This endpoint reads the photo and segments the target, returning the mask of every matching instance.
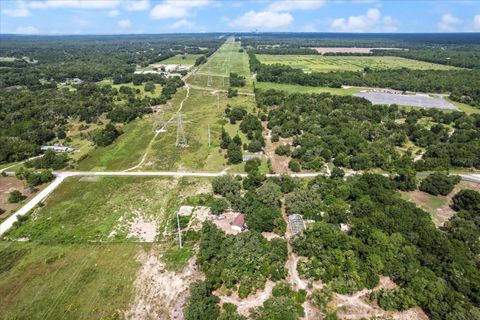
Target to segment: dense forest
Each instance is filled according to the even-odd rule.
[[[420,305],[433,320],[454,319],[477,319],[480,315],[478,307],[480,288],[479,254],[480,244],[478,237],[480,224],[478,220],[480,193],[470,190],[462,190],[453,197],[453,208],[459,212],[440,230],[436,229],[428,213],[403,200],[397,190],[402,186],[394,176],[390,177],[369,173],[344,179],[337,176],[327,177],[319,176],[309,181],[287,176],[267,178],[254,170],[245,178],[221,175],[212,181],[213,190],[233,209],[255,216],[261,215],[264,208],[276,209],[283,197],[287,215],[300,214],[310,221],[306,230],[291,240],[294,252],[303,258],[297,267],[301,276],[311,281],[322,279],[324,287],[307,296],[304,290],[294,291],[284,282],[287,272],[284,266],[287,256],[286,240],[278,238],[268,241],[260,234],[275,216],[264,216],[264,227],[259,228],[247,219],[249,231],[236,235],[228,235],[209,222],[205,223],[201,232],[197,263],[206,276],[205,280],[192,284],[191,293],[184,310],[186,319],[246,319],[237,313],[234,306],[227,304],[219,305],[216,290],[228,293],[238,292],[239,297],[244,298],[259,289],[263,289],[267,280],[276,282],[271,297],[259,307],[251,309],[249,315],[253,319],[297,319],[305,314],[301,303],[310,298],[325,313],[325,305],[333,292],[348,294],[377,286],[380,274],[389,277],[399,286],[394,289],[383,289],[372,293],[369,298],[387,310],[404,310]],[[340,224],[348,225],[348,230],[341,230]],[[337,318],[330,312],[331,319]],[[252,186],[251,180],[258,181]]]
[[[480,168],[480,114],[470,115],[459,112],[446,113],[435,109],[427,109],[404,111],[395,106],[373,106],[366,99],[348,96],[334,96],[327,93],[318,95],[298,94],[289,95],[283,92],[273,90],[263,91],[257,90],[257,103],[262,112],[268,114],[268,127],[274,135],[286,138],[293,137],[291,157],[299,162],[302,168],[315,171],[322,170],[326,162],[333,162],[336,166],[356,170],[366,170],[378,168],[388,171],[409,170],[447,170],[452,167]],[[403,150],[409,142],[426,150],[421,158],[414,161],[412,152]],[[432,122],[428,128],[424,123],[426,119]]]

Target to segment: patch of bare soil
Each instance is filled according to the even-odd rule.
[[[273,232],[263,232],[261,233],[263,237],[269,241],[272,241],[270,240],[277,238],[278,238],[282,237],[277,234]]]
[[[0,220],[1,221],[11,215],[13,211],[17,210],[22,204],[27,202],[31,198],[39,191],[45,188],[46,184],[36,188],[33,192],[29,189],[25,187],[24,181],[20,180],[15,177],[8,176],[6,177],[0,177],[0,208],[6,212],[2,214],[0,209]],[[20,203],[9,203],[8,200],[10,193],[15,190],[19,191],[27,198]]]
[[[428,316],[418,307],[412,308],[405,311],[386,311],[382,309],[377,305],[368,301],[368,296],[371,292],[383,289],[392,289],[396,287],[396,284],[387,277],[381,276],[379,284],[373,290],[365,289],[360,291],[352,295],[347,295],[335,294],[333,300],[329,303],[329,307],[335,309],[339,318],[349,320],[355,320],[375,318],[383,318],[399,320],[427,320]]]
[[[272,168],[275,173],[287,173],[291,171],[288,168],[288,164],[291,158],[286,156],[280,156],[275,153],[275,149],[279,146],[286,144],[291,144],[294,138],[280,138],[278,142],[271,142],[271,133],[267,126],[267,121],[262,123],[264,129],[265,147],[265,153],[267,157],[271,160]]]
[[[188,290],[191,283],[195,281],[203,278],[203,274],[197,270],[195,264],[196,256],[192,257],[182,271],[176,272],[167,270],[164,263],[160,260],[160,254],[157,247],[147,251],[143,251],[138,254],[137,259],[142,265],[138,272],[134,285],[135,289],[135,296],[129,308],[125,313],[125,319],[132,319],[146,320],[151,319],[183,319],[183,306],[189,293]]]
[[[229,296],[223,295],[220,293],[221,289],[217,289],[213,293],[219,297],[221,304],[226,303],[231,303],[236,305],[238,313],[247,317],[248,317],[250,309],[263,305],[263,304],[271,295],[272,290],[275,284],[275,283],[267,279],[264,290],[259,290],[255,293],[250,295],[244,299],[241,299],[236,292]]]
[[[208,220],[212,220],[216,217],[212,214],[211,213],[211,209],[208,207],[202,206],[198,206],[192,209],[192,215],[188,225],[186,229],[191,230],[200,231],[204,222]]]
[[[129,230],[127,238],[135,238],[141,241],[146,242],[154,242],[156,238],[157,234],[158,228],[157,222],[150,220],[146,220],[142,215],[136,215],[129,225]]]

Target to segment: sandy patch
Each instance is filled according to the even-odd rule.
[[[279,146],[286,144],[291,144],[294,138],[280,138],[278,142],[271,142],[271,131],[267,127],[267,121],[262,123],[264,130],[265,146],[264,150],[267,157],[271,160],[272,168],[275,173],[287,173],[291,171],[288,168],[288,164],[291,158],[287,156],[280,156],[275,153],[275,149]]]
[[[154,242],[157,235],[158,226],[156,222],[152,220],[147,220],[143,217],[139,215],[136,215],[129,225],[129,230],[127,238],[136,238],[144,242]]]
[[[397,286],[390,278],[382,276],[381,275],[379,284],[373,290],[365,289],[360,291],[352,295],[348,295],[334,294],[334,297],[328,306],[336,310],[340,319],[354,320],[376,318],[384,318],[400,320],[413,320],[415,319],[424,320],[428,319],[427,315],[418,306],[402,312],[386,311],[382,309],[374,303],[368,302],[368,296],[371,292],[383,289],[393,289]]]
[[[203,275],[197,271],[195,264],[195,256],[191,258],[183,270],[179,272],[169,271],[165,268],[165,264],[160,261],[160,253],[153,247],[150,251],[143,251],[137,256],[137,260],[142,264],[134,284],[135,288],[135,297],[128,310],[125,313],[125,319],[183,319],[183,306],[188,296],[188,291],[189,287],[192,282],[203,278]]]
[[[236,305],[238,313],[247,317],[249,316],[249,309],[261,306],[271,295],[272,290],[275,284],[275,283],[267,279],[264,290],[258,290],[244,299],[239,298],[238,293],[236,292],[229,296],[222,295],[218,292],[222,289],[218,289],[212,293],[217,295],[222,303],[231,303]]]
[[[278,238],[282,237],[277,234],[273,232],[263,232],[261,233],[263,237],[267,239],[268,241],[272,241],[270,240],[277,238]]]

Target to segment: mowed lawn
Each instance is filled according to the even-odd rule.
[[[263,64],[281,64],[290,66],[296,68],[302,69],[306,72],[352,71],[359,71],[367,67],[371,69],[398,69],[403,68],[425,70],[439,70],[460,69],[456,67],[437,64],[410,59],[398,57],[387,56],[383,57],[373,56],[332,56],[310,55],[257,55],[257,57]]]
[[[133,295],[133,285],[139,265],[136,259],[137,253],[149,244],[104,244],[96,243],[47,245],[38,243],[28,243],[0,241],[0,319],[121,319],[123,310],[127,309]]]
[[[182,111],[185,122],[183,126],[186,138],[189,146],[186,148],[179,148],[175,146],[177,133],[177,129],[174,124],[169,126],[167,132],[161,134],[157,137],[150,150],[142,170],[173,170],[220,171],[228,167],[226,159],[220,152],[219,143],[222,125],[224,124],[223,115],[227,104],[231,106],[241,106],[252,112],[255,105],[255,100],[253,96],[239,96],[231,99],[227,98],[225,93],[219,93],[218,98],[219,104],[217,108],[217,95],[204,90],[190,89],[190,93],[189,98],[185,101]],[[210,129],[210,147],[209,144],[209,127]]]
[[[132,221],[140,216],[144,221],[155,223],[158,227],[156,241],[164,241],[161,235],[169,220],[175,213],[183,198],[196,192],[198,188],[208,190],[209,179],[182,178],[178,179],[163,177],[72,177],[65,180],[46,201],[46,205],[36,209],[21,226],[13,229],[6,235],[5,239],[27,238],[33,241],[39,241],[45,243],[68,243],[105,242],[128,242],[142,240],[135,237],[128,237]]]

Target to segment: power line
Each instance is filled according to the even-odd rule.
[[[177,132],[176,143],[176,147],[179,147],[183,148],[188,147],[188,145],[183,126],[183,116],[181,112],[177,112]]]

